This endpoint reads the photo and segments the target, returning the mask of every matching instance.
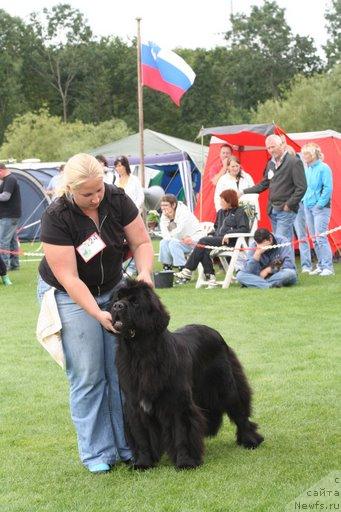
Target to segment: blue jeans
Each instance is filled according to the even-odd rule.
[[[305,215],[304,206],[301,201],[299,208],[294,224],[296,234],[299,240],[307,238],[308,233],[307,232],[307,225]],[[306,240],[305,241],[299,242],[300,262],[302,270],[304,268],[311,270],[312,268],[311,251],[309,242]]]
[[[19,218],[0,218],[0,248],[8,251],[19,252],[19,247],[17,233],[16,233],[19,222]],[[19,268],[19,256],[17,255],[6,253],[1,253],[3,259],[6,266],[7,270]]]
[[[103,329],[99,322],[89,315],[71,299],[67,293],[56,290],[55,296],[62,325],[62,341],[66,365],[66,372],[70,387],[70,400],[71,416],[77,431],[79,453],[82,461],[85,466],[101,463],[112,465],[121,459],[126,460],[133,457],[125,439],[122,406],[122,398],[119,385],[115,359],[117,340],[114,336]],[[109,304],[114,290],[112,290],[95,298],[99,306],[104,310]],[[39,277],[38,288],[38,298],[41,299],[44,292],[50,287]]]
[[[293,227],[295,219],[297,214],[294,211],[286,212],[282,210],[277,210],[273,208],[272,209],[270,216],[271,221],[272,225],[273,234],[276,236],[277,235],[284,237],[291,242],[293,235]]]
[[[163,239],[160,241],[159,256],[159,261],[164,264],[173,265],[179,267],[179,266],[183,267],[186,263],[185,255],[190,253],[192,251],[193,247],[187,244],[183,244],[180,240],[172,238],[174,239]]]
[[[320,208],[315,205],[311,208],[305,207],[305,213],[308,229],[311,236],[315,236],[328,230],[331,212],[331,209],[326,207]],[[328,240],[328,236],[317,236],[313,241],[318,261],[318,267],[322,269],[327,269],[333,271],[333,254]]]
[[[243,271],[238,271],[236,278],[239,283],[247,287],[258,288],[269,288],[277,286],[275,285],[289,286],[297,283],[297,275],[295,270],[291,269],[283,269],[272,275],[267,279],[265,279],[255,274]]]

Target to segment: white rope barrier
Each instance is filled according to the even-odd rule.
[[[335,232],[341,230],[341,225],[332,229],[319,234],[302,239],[298,240],[294,242],[291,241],[280,244],[275,244],[267,247],[263,250],[270,250],[272,249],[294,245],[302,241],[314,240],[319,237],[323,237]],[[206,249],[216,250],[218,255],[219,252],[232,252],[236,250],[238,251],[247,250],[254,250],[254,247],[244,248],[240,248],[236,249],[236,248],[225,245],[219,247],[215,246],[196,244],[196,246]],[[239,236],[243,236],[242,232]]]

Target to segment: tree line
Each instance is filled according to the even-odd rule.
[[[138,130],[136,53],[136,39],[126,43],[118,37],[96,37],[82,12],[66,4],[58,4],[51,8],[30,14],[28,23],[0,9],[0,158],[12,157],[21,158],[35,155],[50,159],[62,159],[69,156],[69,151],[84,150],[110,141]],[[330,38],[324,48],[326,59],[321,59],[311,37],[294,34],[285,19],[285,11],[274,1],[265,0],[261,7],[253,6],[249,15],[237,14],[231,16],[229,28],[225,35],[226,45],[210,49],[173,48],[193,69],[197,76],[194,85],[184,96],[180,108],[176,108],[166,95],[144,88],[144,115],[146,127],[193,141],[201,126],[213,126],[253,122],[277,122],[289,131],[302,131],[341,128],[340,104],[341,0],[332,0],[324,21]],[[43,135],[39,131],[39,141],[35,141],[39,127]]]

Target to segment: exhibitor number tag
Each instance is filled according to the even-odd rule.
[[[87,262],[92,259],[92,258],[106,247],[106,245],[97,232],[95,232],[87,238],[83,243],[76,248],[77,252],[78,252],[85,262]]]

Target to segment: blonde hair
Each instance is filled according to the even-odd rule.
[[[320,146],[315,143],[308,143],[304,145],[303,146],[301,149],[302,155],[303,153],[307,153],[309,154],[316,159],[324,160],[324,156],[321,150]]]
[[[65,195],[69,198],[72,190],[75,190],[82,186],[89,178],[103,178],[104,174],[103,167],[95,157],[91,155],[83,153],[79,153],[70,158],[65,165],[61,178],[60,185],[55,192],[58,197]]]

